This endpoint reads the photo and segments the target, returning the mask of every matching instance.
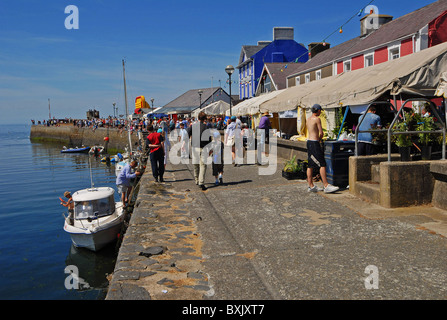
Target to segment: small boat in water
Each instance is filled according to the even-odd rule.
[[[115,202],[114,197],[115,190],[109,187],[99,187],[80,190],[74,193],[72,197],[74,204],[74,210],[73,217],[65,217],[64,230],[70,234],[74,246],[88,249],[95,252],[117,239],[123,225],[125,216],[125,211],[121,202]]]
[[[84,146],[80,148],[77,147],[73,148],[68,148],[64,146],[62,150],[61,149],[61,153],[88,153],[90,151],[90,147],[84,147]]]
[[[89,151],[89,154],[98,155],[103,153],[104,151],[104,147],[102,146],[98,146],[94,145],[96,146],[91,147]]]

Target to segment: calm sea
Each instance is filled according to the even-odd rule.
[[[64,190],[72,192],[90,187],[89,155],[80,154],[61,154],[61,145],[33,143],[29,141],[30,125],[0,125],[0,227],[0,299],[77,300],[82,299],[87,300],[104,299],[107,285],[106,275],[113,272],[116,256],[116,252],[114,243],[96,254],[84,249],[77,249],[72,246],[70,236],[63,231],[63,214],[67,209],[60,205],[59,197],[63,197]],[[92,156],[90,156],[94,186],[110,186],[116,190],[114,165],[109,166]],[[74,265],[78,268],[80,277],[89,284],[90,289],[82,290],[67,289],[64,282],[68,276],[64,271],[67,265]],[[115,200],[119,198],[116,193]]]

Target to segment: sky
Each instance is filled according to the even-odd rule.
[[[122,59],[125,59],[125,72],[129,112],[134,109],[135,98],[142,95],[148,100],[153,98],[155,107],[164,106],[188,90],[221,86],[229,93],[225,68],[228,64],[237,67],[242,45],[256,45],[258,41],[273,40],[273,27],[293,27],[295,41],[306,46],[310,43],[326,40],[332,47],[360,35],[360,19],[359,12],[369,4],[377,7],[380,14],[387,14],[397,18],[429,4],[435,0],[347,0],[333,1],[321,0],[307,1],[283,0],[267,1],[263,0],[225,1],[199,0],[44,0],[0,0],[0,124],[27,124],[34,120],[43,120],[49,117],[64,118],[85,118],[89,109],[99,110],[101,118],[114,114],[113,103],[118,107],[118,114],[125,114],[125,102]],[[78,12],[78,20],[69,9],[65,14],[66,6],[75,5]],[[232,84],[232,94],[238,94],[238,84]],[[70,28],[77,20],[79,28]],[[237,69],[232,80],[237,80]],[[337,32],[342,25],[343,33]]]

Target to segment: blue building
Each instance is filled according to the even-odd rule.
[[[259,83],[260,77],[265,63],[299,62],[303,63],[308,61],[308,51],[304,45],[297,43],[294,39],[294,29],[289,27],[275,27],[273,30],[273,41],[261,41],[256,45],[246,45],[242,47],[238,68],[239,72],[239,93],[240,101],[255,96],[256,90]]]

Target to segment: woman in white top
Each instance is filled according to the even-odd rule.
[[[225,145],[227,146],[231,146],[232,150],[232,163],[233,161],[235,168],[237,165],[235,162],[236,155],[235,154],[235,140],[236,120],[236,116],[232,116],[229,121],[230,121],[225,132]]]

